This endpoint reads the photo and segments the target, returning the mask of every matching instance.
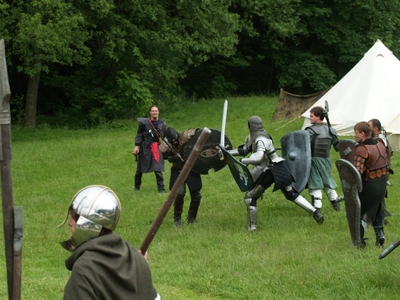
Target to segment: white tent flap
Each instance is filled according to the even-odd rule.
[[[337,130],[339,135],[354,135],[353,126],[358,122],[363,121],[367,121],[374,118],[379,119],[385,130],[392,135],[392,140],[400,140],[400,128],[400,62],[386,46],[379,39],[373,46],[355,66],[333,87],[307,110],[301,116],[305,118],[303,128],[309,125],[309,112],[312,107],[317,106],[325,107],[325,101],[329,102],[329,119],[332,126]],[[400,149],[395,144],[392,146],[395,151]]]

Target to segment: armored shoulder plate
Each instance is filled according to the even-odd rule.
[[[329,127],[329,130],[332,135],[337,136],[337,132],[335,128],[331,127]]]
[[[254,140],[254,144],[258,144],[256,143],[261,142],[264,144],[265,148],[266,154],[271,154],[275,152],[275,150],[273,142],[271,136],[265,132],[260,132],[256,134]],[[254,151],[256,150],[253,146],[252,150]]]
[[[359,144],[357,146],[356,144],[355,151],[355,155],[360,156],[366,159],[367,157],[368,159],[368,151],[365,145]]]
[[[179,144],[182,145],[186,144],[196,132],[199,129],[197,128],[190,128],[182,132],[179,136]]]

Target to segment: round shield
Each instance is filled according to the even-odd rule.
[[[219,149],[217,148],[220,144],[221,131],[214,129],[210,129],[211,133],[208,138],[199,155],[192,169],[195,172],[201,174],[208,174],[209,170],[214,170],[215,172],[223,168],[227,164],[225,160],[220,160]],[[183,150],[183,158],[187,160],[194,146],[202,131],[203,130],[198,130],[190,139],[189,141],[185,143]],[[225,135],[225,142],[223,146],[226,150],[232,149],[232,145],[229,139]]]

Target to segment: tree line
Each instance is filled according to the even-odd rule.
[[[11,105],[13,121],[22,123],[26,126],[35,127],[38,120],[54,125],[83,127],[96,125],[104,121],[147,115],[148,106],[156,102],[163,110],[173,109],[190,101],[239,95],[276,95],[281,87],[298,95],[312,93],[332,86],[352,68],[379,38],[395,54],[400,54],[399,24],[400,4],[398,0],[197,0],[3,0],[0,4],[0,36],[5,42],[11,93]]]

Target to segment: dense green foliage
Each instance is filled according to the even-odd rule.
[[[352,246],[344,212],[334,212],[324,195],[323,204],[325,224],[317,225],[311,216],[294,204],[286,200],[282,194],[268,189],[259,203],[259,223],[257,232],[248,233],[246,223],[246,211],[242,193],[236,185],[227,167],[221,170],[203,176],[202,202],[198,214],[198,223],[189,225],[184,223],[181,229],[174,228],[171,210],[164,220],[149,248],[149,260],[155,285],[165,300],[281,299],[368,299],[387,300],[398,299],[398,283],[400,279],[398,268],[399,248],[382,261],[377,258],[382,250],[375,247],[373,229],[367,230],[368,246],[361,251]],[[86,130],[71,130],[42,128],[35,130],[12,127],[12,164],[14,204],[24,208],[24,226],[22,281],[22,299],[29,300],[62,299],[63,289],[70,274],[63,262],[70,255],[58,243],[71,235],[67,226],[56,228],[65,218],[70,200],[79,189],[89,184],[103,184],[112,188],[120,198],[122,205],[121,221],[116,231],[138,249],[167,196],[157,193],[154,174],[144,174],[141,192],[133,193],[133,179],[136,163],[131,154],[137,122],[120,121],[101,128]],[[235,147],[243,143],[248,132],[246,121],[249,116],[257,114],[263,119],[265,127],[273,137],[276,145],[284,134],[301,128],[302,118],[292,122],[271,120],[277,98],[253,97],[229,99],[226,133]],[[162,111],[160,116],[179,131],[192,127],[220,128],[224,99],[194,103],[192,109],[186,108],[167,114]],[[394,174],[391,179],[387,203],[389,210],[398,215],[388,219],[389,223],[386,227],[387,245],[399,238],[398,216],[400,193],[398,178],[400,161],[397,151],[393,157]],[[4,249],[0,253],[0,299],[6,299],[6,279]],[[170,164],[166,163],[165,180],[169,180]],[[332,150],[333,161],[338,158],[338,154]],[[0,249],[4,246],[0,230]],[[184,209],[186,214],[189,202],[187,198]],[[334,167],[334,178],[338,180],[337,171]],[[306,190],[303,194],[309,200]]]
[[[400,55],[399,22],[400,4],[397,0],[377,1],[332,0],[328,1],[316,0],[305,1],[295,0],[202,0],[198,1],[102,0],[3,0],[0,4],[0,37],[5,39],[13,99],[12,107],[16,121],[36,114],[36,93],[38,121],[55,126],[83,127],[100,124],[110,120],[144,115],[150,103],[157,103],[165,110],[172,110],[186,102],[205,98],[224,97],[232,95],[276,95],[281,87],[295,93],[304,94],[322,90],[333,85],[357,63],[378,38],[396,54]],[[24,124],[34,126],[35,120]]]

